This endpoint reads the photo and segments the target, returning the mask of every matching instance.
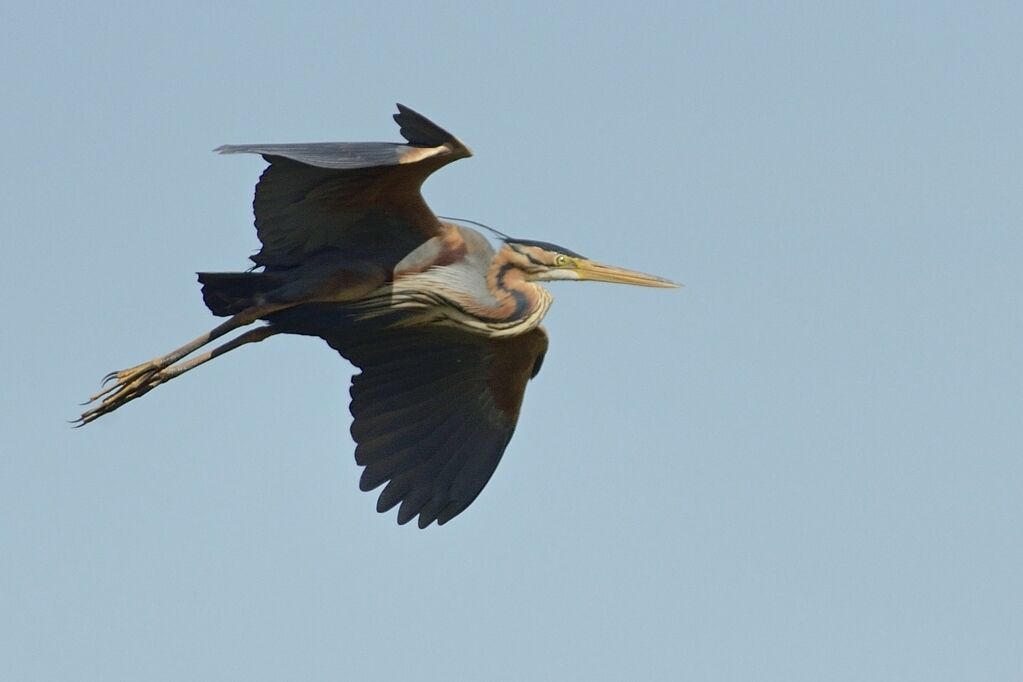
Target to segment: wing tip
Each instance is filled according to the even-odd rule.
[[[472,155],[472,151],[455,136],[420,113],[407,106],[396,102],[398,113],[392,115],[393,120],[399,125],[401,135],[412,145],[426,147],[446,147],[460,156],[467,157]]]

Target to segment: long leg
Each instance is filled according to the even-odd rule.
[[[84,412],[75,423],[76,427],[85,425],[143,395],[157,386],[217,357],[246,344],[262,341],[280,331],[272,327],[265,326],[252,329],[225,343],[184,362],[174,363],[214,339],[240,326],[250,323],[255,320],[235,322],[236,318],[241,318],[244,313],[233,317],[215,329],[170,353],[133,368],[110,376],[118,380],[110,387],[90,397],[89,404],[103,398],[98,405]],[[235,326],[229,326],[233,321]]]
[[[251,307],[231,317],[221,324],[209,331],[165,355],[161,356],[127,369],[110,373],[104,379],[104,384],[116,379],[117,383],[110,388],[90,397],[90,402],[116,389],[117,385],[128,383],[134,379],[149,373],[166,368],[210,342],[236,329],[251,324],[260,318],[278,310],[288,307],[293,304],[274,304]]]

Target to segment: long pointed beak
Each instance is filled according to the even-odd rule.
[[[649,287],[666,288],[677,288],[683,285],[661,277],[587,260],[578,261],[576,271],[578,280],[609,282]]]

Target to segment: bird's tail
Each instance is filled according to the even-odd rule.
[[[275,273],[257,272],[233,273],[198,273],[198,279],[201,284],[204,302],[215,316],[231,316],[263,302],[262,297],[282,284],[281,279]]]

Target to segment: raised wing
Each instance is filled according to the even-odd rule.
[[[374,142],[342,143],[224,145],[214,150],[221,153],[259,153],[269,162],[256,187],[254,203],[255,222],[262,249],[251,259],[272,269],[300,265],[313,254],[326,249],[339,249],[349,257],[368,256],[388,268],[424,241],[437,234],[440,224],[421,196],[420,186],[432,172],[456,159],[471,156],[471,151],[457,138],[413,110],[398,104],[399,113],[393,116],[408,144]]]
[[[326,338],[331,345],[363,371],[353,378],[351,390],[352,435],[357,444],[356,463],[365,467],[359,486],[368,491],[388,482],[378,498],[377,511],[384,512],[399,504],[398,521],[402,525],[418,515],[420,529],[436,521],[442,525],[467,508],[475,500],[494,472],[515,429],[527,381],[537,374],[548,345],[547,335],[541,327],[520,336],[494,340],[443,326],[376,331],[372,334],[346,333]]]

